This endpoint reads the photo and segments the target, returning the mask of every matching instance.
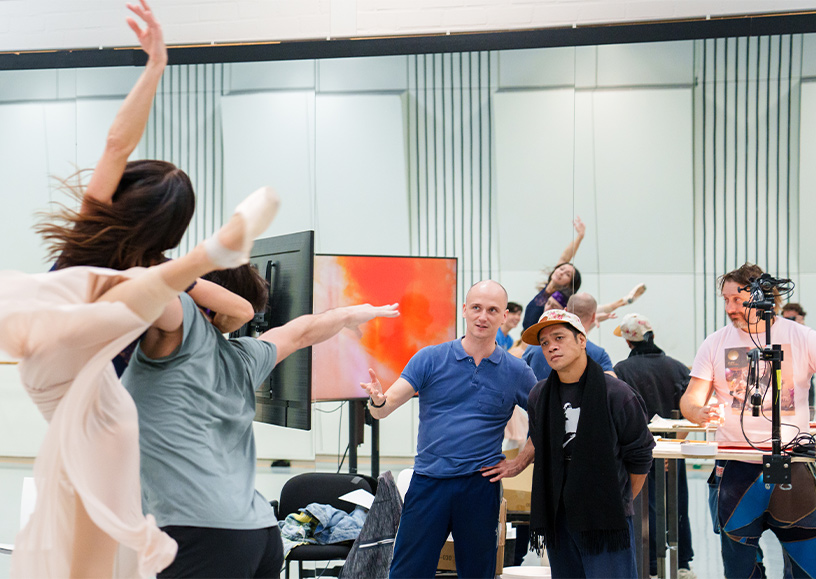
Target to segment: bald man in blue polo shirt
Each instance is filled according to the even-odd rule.
[[[383,419],[418,392],[419,398],[419,431],[413,478],[407,494],[395,546],[390,578],[427,578],[435,576],[440,551],[449,533],[453,534],[457,574],[461,577],[495,577],[497,526],[501,493],[499,479],[519,473],[523,467],[520,460],[506,460],[501,450],[504,429],[516,405],[526,409],[528,394],[537,381],[533,373],[525,363],[509,354],[495,343],[496,333],[507,316],[507,292],[498,282],[489,280],[476,283],[468,292],[462,314],[467,324],[464,338],[424,348],[413,356],[395,383],[384,393],[376,374],[370,369],[371,382],[361,384],[370,394],[369,408],[374,419]]]

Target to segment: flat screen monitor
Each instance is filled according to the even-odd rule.
[[[423,347],[451,340],[456,337],[456,289],[457,263],[455,258],[393,257],[350,255],[320,255],[314,257],[314,311],[319,312],[337,307],[363,303],[382,305],[399,302],[400,316],[396,318],[378,318],[362,326],[360,335],[345,330],[335,337],[312,347],[312,399],[321,401],[361,399],[368,396],[359,384],[369,380],[368,368],[374,368],[385,390],[397,379],[411,356]]]
[[[269,300],[265,311],[256,314],[255,319],[239,331],[238,335],[259,335],[268,329],[278,327],[299,316],[312,313],[313,291],[314,231],[305,231],[255,241],[250,260],[269,284]],[[277,366],[256,391],[256,421],[287,427],[307,430],[311,430],[311,375],[312,357],[311,348],[306,348],[293,353]]]

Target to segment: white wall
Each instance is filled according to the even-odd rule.
[[[155,0],[151,3],[162,23],[168,43],[175,44],[378,36],[388,35],[502,30],[655,20],[807,10],[816,7],[813,0],[441,0]],[[0,51],[134,45],[133,36],[125,24],[125,3],[109,0],[0,0]]]
[[[582,273],[583,289],[605,304],[626,295],[637,283],[646,283],[648,290],[637,304],[618,313],[636,310],[653,320],[660,344],[672,355],[690,364],[697,345],[692,316],[683,317],[665,304],[665,296],[693,292],[694,262],[692,108],[693,42],[677,42],[642,46],[611,46],[541,51],[507,51],[501,53],[501,88],[495,100],[497,194],[500,232],[500,278],[513,300],[525,304],[532,296],[532,287],[543,278],[540,269],[553,265],[572,236],[570,216],[579,215],[587,226],[587,236],[574,261]],[[624,341],[611,335],[615,325],[611,320],[592,333],[589,338],[606,348],[615,363],[629,354]]]
[[[230,211],[247,192],[264,183],[273,183],[282,196],[281,212],[264,236],[315,229],[317,253],[406,255],[410,253],[408,226],[404,106],[401,94],[405,83],[405,57],[400,58],[336,60],[321,62],[235,64],[230,70],[227,94],[221,98],[224,124],[225,210]],[[312,432],[307,433],[265,425],[255,425],[259,457],[306,459],[323,454],[343,453],[348,439],[347,406],[342,427],[336,403],[321,403],[314,405]],[[398,411],[382,427],[382,454],[413,456],[416,436],[404,435],[415,431],[417,409],[414,403]],[[370,453],[369,440],[359,452]]]

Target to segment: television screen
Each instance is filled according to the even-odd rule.
[[[299,316],[312,313],[314,249],[314,231],[307,231],[292,234],[256,240],[249,260],[268,281],[270,295],[266,310],[256,315],[254,320],[242,328],[236,335],[259,335],[268,329],[281,326]],[[311,429],[311,348],[305,348],[290,355],[273,370],[271,374],[256,391],[256,421],[282,426],[306,430]]]
[[[456,281],[457,263],[455,258],[391,257],[348,255],[316,255],[314,262],[314,312],[321,312],[332,308],[363,303],[382,305],[399,302],[400,317],[392,319],[378,318],[362,326],[360,336],[350,331],[343,331],[338,336],[312,347],[312,400],[342,400],[366,398],[366,394],[359,384],[369,380],[368,368],[374,368],[385,390],[397,379],[411,356],[423,347],[455,339],[456,332]]]

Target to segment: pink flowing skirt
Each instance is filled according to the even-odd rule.
[[[116,577],[149,577],[170,565],[177,551],[176,542],[159,530],[152,515],[142,514],[139,466],[138,424],[135,404],[117,377],[110,361],[149,326],[123,303],[92,302],[117,283],[140,274],[140,268],[124,272],[88,267],[78,267],[41,274],[0,272],[0,349],[20,361],[18,366],[23,385],[50,425],[33,467],[38,495],[35,509],[27,525],[17,535],[11,563],[12,577],[67,577],[69,572],[72,554],[76,497],[80,497],[93,522],[120,544],[115,573]]]

